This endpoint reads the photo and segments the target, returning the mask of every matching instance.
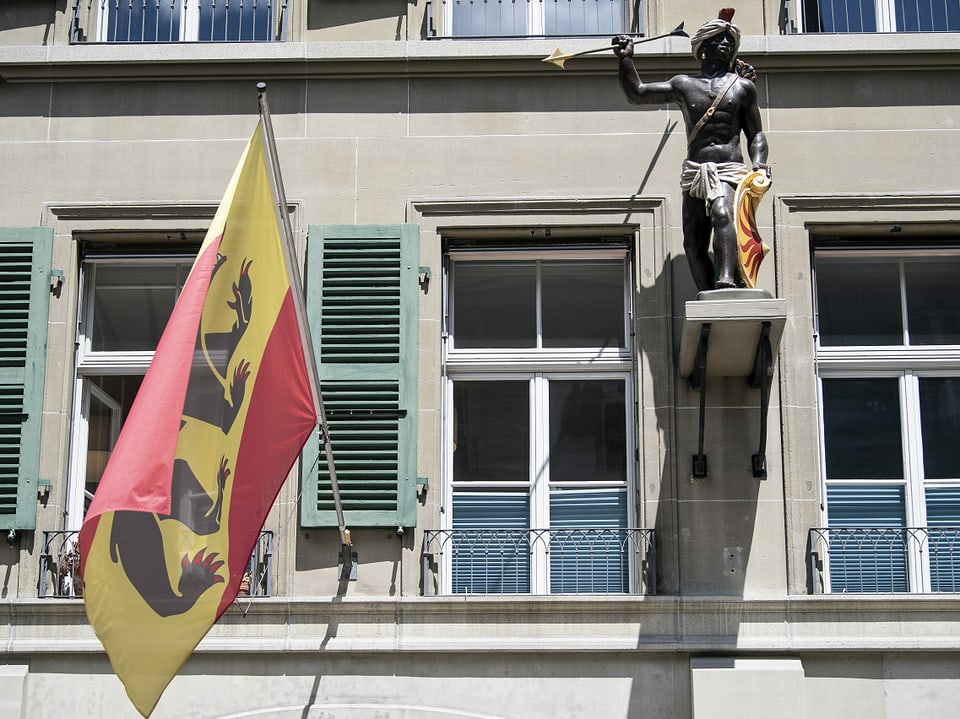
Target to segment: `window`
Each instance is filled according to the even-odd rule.
[[[443,0],[443,26],[450,29],[447,35],[455,37],[486,37],[608,35],[626,32],[628,25],[628,3],[623,0]]]
[[[803,7],[803,31],[808,32],[932,32],[955,31],[960,30],[960,0],[805,0]]]
[[[480,251],[453,248],[447,253],[444,428],[445,482],[444,514],[450,539],[443,591],[455,593],[621,593],[636,591],[633,510],[635,426],[629,261],[625,247],[568,250],[550,249]]]
[[[122,425],[131,407],[164,328],[193,263],[194,256],[150,255],[106,255],[88,254],[82,263],[82,271],[77,344],[77,380],[74,399],[74,421],[67,509],[67,530],[79,529],[85,512],[102,475]]]
[[[960,444],[960,337],[960,248],[951,247],[896,251],[819,248],[815,257],[816,299],[823,455],[828,529],[820,536],[828,542],[828,584],[833,592],[960,591]]]
[[[79,0],[74,3],[73,40],[82,42],[92,37],[101,42],[176,42],[189,41],[212,42],[267,41],[275,39],[275,27],[282,27],[282,18],[288,4],[285,0]]]

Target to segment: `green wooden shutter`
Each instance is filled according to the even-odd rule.
[[[412,225],[366,226],[319,226],[309,227],[306,265],[307,307],[342,503],[347,527],[409,527],[415,525],[417,416],[418,229]],[[317,435],[307,445],[303,454],[301,521],[304,527],[337,526],[326,460]]]
[[[0,229],[0,529],[31,529],[35,527],[40,448],[40,438],[53,235],[52,228]]]

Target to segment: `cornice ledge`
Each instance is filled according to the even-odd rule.
[[[505,198],[415,198],[410,200],[410,204],[421,216],[493,215],[559,214],[599,214],[625,212],[652,211],[661,208],[666,201],[665,197],[645,195],[641,196],[567,197]]]
[[[954,193],[933,194],[929,193],[838,193],[827,195],[805,194],[779,194],[776,199],[790,211],[810,212],[843,210],[860,211],[867,209],[912,210],[953,210],[960,209],[960,194]]]

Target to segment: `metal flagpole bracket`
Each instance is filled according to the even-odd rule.
[[[357,573],[358,555],[352,544],[350,529],[343,530],[344,542],[341,546],[338,564],[338,575],[339,581],[357,581]]]

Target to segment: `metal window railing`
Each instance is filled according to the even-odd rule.
[[[43,545],[40,557],[40,568],[38,591],[38,598],[83,598],[83,582],[79,572],[80,559],[79,548],[79,530],[68,531],[44,531],[43,536]],[[240,586],[239,596],[250,597],[267,597],[273,594],[273,531],[261,531],[253,550]]]
[[[423,538],[422,563],[424,595],[437,593],[440,572],[449,572],[449,592],[454,593],[539,593],[534,573],[544,571],[546,594],[656,594],[656,553],[654,529],[621,528],[490,529],[426,530]]]
[[[802,32],[810,33],[923,32],[960,31],[960,0],[801,0],[799,11]]]
[[[71,20],[71,43],[145,43],[195,41],[204,42],[263,42],[284,40],[287,29],[287,10],[289,0],[73,0]]]
[[[613,34],[641,31],[642,6],[640,0],[429,0],[426,9],[428,21],[427,36],[433,38],[531,37],[592,36],[608,37]],[[439,33],[433,23],[435,4],[440,10],[440,15],[443,19]]]
[[[938,526],[934,527],[846,527],[814,528],[809,531],[808,564],[812,593],[927,593],[960,592],[960,526]]]

